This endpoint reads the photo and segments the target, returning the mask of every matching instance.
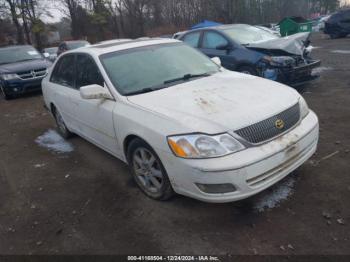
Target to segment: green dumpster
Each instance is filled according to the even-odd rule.
[[[286,36],[291,35],[302,32],[312,32],[312,21],[310,21],[302,17],[286,17],[279,23],[281,36]]]

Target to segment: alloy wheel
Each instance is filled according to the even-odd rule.
[[[164,181],[164,177],[161,168],[160,164],[152,152],[145,148],[139,148],[134,151],[132,162],[133,160],[133,169],[135,173],[137,179],[140,185],[147,191],[151,193],[159,193],[163,187]]]

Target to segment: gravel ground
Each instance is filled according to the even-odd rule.
[[[324,35],[316,35],[313,40],[314,50],[313,56],[322,60],[321,79],[305,87],[301,91],[311,107],[319,115],[321,127],[320,142],[317,154],[293,174],[270,189],[247,200],[226,204],[207,204],[178,195],[169,202],[159,202],[148,199],[141,193],[132,180],[126,165],[79,137],[66,141],[60,139],[54,131],[54,121],[44,109],[42,97],[39,93],[9,101],[0,100],[0,254],[199,254],[257,254],[298,255],[319,254],[328,255],[345,254],[350,255],[350,152],[350,77],[350,39],[329,40]]]

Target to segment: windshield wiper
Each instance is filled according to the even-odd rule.
[[[167,84],[183,80],[183,81],[190,80],[192,78],[203,77],[207,77],[212,75],[208,73],[204,73],[202,74],[187,74],[182,77],[172,79],[165,81],[164,80],[164,84]]]
[[[126,96],[130,96],[135,95],[147,93],[155,91],[169,87],[165,85],[179,81],[184,80],[184,81],[188,80],[192,78],[203,77],[211,76],[212,75],[208,73],[204,73],[202,74],[187,74],[182,77],[164,81],[164,85],[162,85],[155,87],[149,87],[145,88],[135,91],[131,92],[126,94]]]

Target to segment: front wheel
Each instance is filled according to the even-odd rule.
[[[140,139],[134,139],[130,144],[127,151],[127,155],[132,174],[135,181],[141,190],[149,197],[156,200],[160,200],[165,201],[172,197],[174,194],[171,184],[165,169],[155,151],[146,143]]]
[[[62,116],[59,111],[55,108],[53,112],[53,113],[56,123],[58,131],[62,137],[66,139],[71,137],[72,135],[72,134],[68,129],[62,117]]]
[[[8,100],[12,98],[12,96],[6,93],[5,89],[0,85],[0,92],[2,97],[6,100]]]
[[[343,38],[347,36],[347,34],[335,33],[330,35],[331,39],[336,39]]]

